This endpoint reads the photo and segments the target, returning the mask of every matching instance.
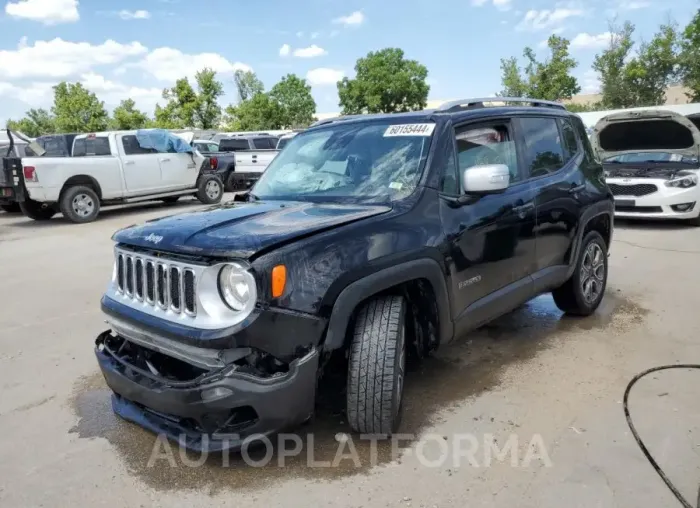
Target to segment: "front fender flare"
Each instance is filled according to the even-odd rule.
[[[454,331],[453,321],[450,312],[450,303],[444,274],[438,262],[433,259],[425,258],[406,262],[377,271],[354,282],[345,287],[338,296],[333,306],[324,343],[324,350],[330,351],[342,348],[344,344],[348,325],[354,311],[361,302],[374,295],[399,284],[419,279],[427,279],[431,284],[434,290],[438,306],[440,337],[440,343],[447,343],[452,339]]]

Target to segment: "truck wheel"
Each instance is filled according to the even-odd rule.
[[[553,291],[554,302],[559,309],[570,315],[587,316],[593,313],[598,307],[603,297],[607,283],[608,267],[607,247],[603,238],[597,231],[591,231],[584,237],[574,273],[568,281]]]
[[[91,187],[79,185],[64,190],[60,199],[60,210],[67,219],[75,223],[85,223],[94,221],[99,213],[100,207],[99,199],[96,193]]]
[[[198,186],[197,194],[196,195],[198,200],[204,204],[215,204],[220,202],[223,196],[223,186],[220,179],[213,175],[206,175],[201,177]]]
[[[55,206],[30,200],[29,199],[20,203],[20,208],[23,214],[32,219],[38,221],[43,221],[50,220],[57,212]]]
[[[246,181],[239,175],[233,172],[228,175],[226,187],[229,192],[237,192],[246,190],[248,186]]]
[[[405,302],[402,296],[386,296],[376,298],[370,301],[361,308],[356,321],[351,348],[348,372],[346,401],[348,421],[353,431],[366,434],[392,435],[400,425],[406,353],[405,334]]]
[[[6,212],[7,213],[17,213],[21,212],[21,209],[19,203],[11,203],[13,204],[1,205],[0,204],[0,208]]]

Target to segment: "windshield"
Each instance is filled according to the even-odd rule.
[[[698,158],[688,157],[677,153],[667,152],[638,152],[636,153],[628,153],[609,157],[603,161],[607,163],[618,163],[622,164],[627,163],[657,163],[655,162],[663,163],[668,162],[689,163],[694,164],[698,162]]]
[[[276,149],[280,150],[286,146],[292,138],[281,138],[278,142]]]
[[[287,146],[271,163],[252,190],[253,195],[262,199],[284,199],[335,200],[339,199],[389,201],[401,199],[412,193],[418,183],[427,154],[434,127],[434,123],[402,125],[363,122],[351,124],[333,124],[319,130],[308,131],[292,138]]]

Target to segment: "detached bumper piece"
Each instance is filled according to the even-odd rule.
[[[267,436],[302,423],[313,414],[319,353],[314,349],[286,365],[262,353],[254,352],[220,369],[206,370],[136,344],[106,331],[97,338],[95,353],[106,382],[113,392],[112,405],[116,414],[157,434],[161,434],[191,450],[202,452],[240,449],[248,437],[263,435]]]

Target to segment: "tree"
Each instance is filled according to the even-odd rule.
[[[149,123],[149,119],[147,115],[141,111],[135,108],[135,102],[131,99],[121,100],[120,106],[115,107],[111,123],[111,128],[115,130],[129,130],[145,128]]]
[[[7,128],[12,130],[21,132],[31,137],[37,137],[42,135],[54,133],[56,129],[54,119],[49,112],[44,109],[31,109],[26,114],[26,116],[19,121],[7,120]]]
[[[311,94],[311,88],[307,83],[305,79],[301,79],[293,74],[288,74],[273,87],[269,94],[272,99],[278,102],[281,108],[281,124],[287,128],[304,128],[309,126],[314,120],[314,115],[316,111],[316,104]]]
[[[626,78],[625,67],[633,45],[632,36],[636,27],[628,21],[620,28],[610,25],[610,36],[607,48],[595,57],[592,67],[599,75],[601,83],[601,104],[604,109],[615,109],[628,107],[632,104],[631,95]]]
[[[95,94],[89,91],[80,83],[70,83],[62,82],[54,87],[54,103],[52,110],[55,121],[55,131],[59,133],[79,132],[97,132],[107,130],[109,118],[103,102],[98,99]]]
[[[358,59],[355,66],[356,77],[352,80],[346,77],[337,84],[340,101],[344,114],[379,113],[401,112],[424,109],[427,104],[427,99],[430,88],[426,81],[428,73],[427,68],[415,60],[405,60],[403,50],[396,48],[387,48],[379,51],[368,53],[366,57]]]
[[[685,28],[680,36],[679,73],[683,85],[689,89],[687,93],[688,98],[693,102],[700,102],[700,56],[700,16],[700,8],[691,21]]]
[[[211,69],[206,68],[197,73],[195,77],[198,89],[195,112],[196,126],[202,129],[212,129],[218,127],[221,115],[221,108],[218,103],[218,98],[223,95],[223,86],[220,82],[216,80],[216,72]]]
[[[648,106],[664,104],[666,99],[666,90],[676,77],[678,58],[677,54],[678,36],[675,24],[669,23],[660,26],[659,30],[649,42],[644,42],[640,44],[637,57],[631,59],[625,66],[623,79],[624,87],[628,92],[630,105],[639,106]]]
[[[282,124],[283,110],[281,105],[269,95],[265,93],[258,93],[251,98],[242,102],[235,106],[232,105],[226,108],[226,130],[236,131],[241,130],[274,130],[282,128]]]
[[[198,105],[198,96],[190,84],[188,78],[182,78],[176,81],[175,86],[169,89],[164,89],[162,96],[167,102],[164,107],[157,106],[155,113],[155,122],[158,127],[163,128],[178,129],[191,128],[195,128],[195,116]]]
[[[236,86],[238,95],[238,101],[242,102],[250,99],[257,94],[264,92],[264,85],[257,77],[255,73],[251,71],[236,70],[234,74],[234,82]]]
[[[505,59],[501,60],[502,80],[503,89],[499,94],[500,96],[529,97],[547,100],[558,101],[569,99],[580,91],[577,79],[571,75],[571,71],[577,66],[577,62],[569,55],[569,48],[570,42],[566,39],[552,34],[546,43],[552,55],[544,61],[538,61],[534,52],[529,46],[525,48],[523,54],[527,62],[523,77],[516,58]]]

